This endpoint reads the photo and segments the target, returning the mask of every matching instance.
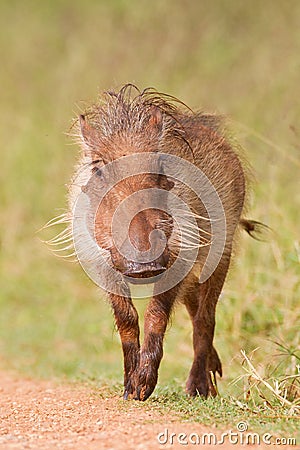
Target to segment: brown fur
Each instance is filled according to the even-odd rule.
[[[215,373],[222,375],[221,363],[213,344],[216,305],[224,283],[230,262],[235,231],[241,219],[245,195],[245,181],[244,172],[239,158],[224,136],[221,117],[193,112],[176,99],[149,89],[141,92],[131,85],[126,85],[118,92],[107,92],[100,102],[91,107],[80,119],[80,133],[84,151],[83,162],[91,165],[93,172],[98,174],[101,183],[101,166],[122,156],[144,152],[160,152],[174,154],[191,162],[205,173],[214,186],[223,204],[227,224],[225,249],[217,268],[205,283],[199,284],[199,273],[208,253],[208,247],[200,248],[195,267],[182,282],[167,292],[152,297],[145,312],[144,341],[140,348],[138,315],[131,299],[110,294],[110,300],[121,339],[124,357],[124,398],[132,397],[139,400],[146,400],[154,390],[157,380],[158,370],[163,353],[163,338],[170,315],[177,298],[184,303],[191,318],[193,329],[194,360],[186,386],[189,395],[216,395]],[[96,235],[99,245],[110,253],[113,265],[122,272],[129,264],[114,247],[111,237],[110,225],[116,206],[124,199],[140,189],[155,188],[170,190],[190,204],[193,210],[199,217],[208,218],[207,212],[201,202],[182,184],[169,179],[164,174],[156,175],[134,176],[120,182],[105,198],[98,211],[96,219]],[[176,256],[176,245],[171,245],[173,225],[166,213],[157,209],[149,209],[138,214],[132,222],[129,233],[137,248],[147,251],[149,244],[148,236],[152,229],[161,227],[167,236],[168,246],[161,264],[172,265]],[[208,220],[196,219],[205,236],[209,235],[211,228]],[[242,226],[250,233],[254,231],[255,223],[242,219]]]

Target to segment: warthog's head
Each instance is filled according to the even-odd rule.
[[[109,252],[111,265],[133,282],[138,283],[161,274],[167,269],[169,261],[168,241],[172,233],[173,221],[168,209],[168,192],[174,187],[174,182],[165,175],[163,158],[159,152],[161,137],[163,130],[163,111],[160,105],[145,102],[141,105],[127,102],[123,96],[108,95],[110,101],[102,107],[98,106],[80,117],[80,131],[85,153],[91,172],[91,180],[86,187],[86,191],[94,204],[94,235],[99,246]]]

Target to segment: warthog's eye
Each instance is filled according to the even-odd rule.
[[[100,167],[93,167],[92,170],[93,175],[95,175],[100,178],[103,178],[103,173],[101,169],[98,168]]]
[[[163,174],[160,174],[159,177],[159,183],[161,188],[170,191],[174,186],[174,182],[168,178]]]
[[[93,167],[92,169],[92,173],[97,176],[101,178],[102,176],[102,171],[101,169],[97,167]]]
[[[97,175],[95,176],[102,178],[103,172],[102,174],[101,166],[103,166],[104,165],[102,160],[98,159],[93,161],[92,161],[91,165],[93,165],[92,170],[93,175]]]

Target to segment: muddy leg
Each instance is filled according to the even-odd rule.
[[[114,313],[116,323],[120,336],[122,345],[124,361],[124,399],[127,399],[133,392],[133,388],[131,382],[131,377],[138,366],[139,362],[139,353],[140,349],[139,338],[139,333],[138,314],[133,304],[131,299],[115,295],[111,295],[110,298],[111,303]]]
[[[190,315],[193,326],[193,337],[194,359],[186,386],[187,393],[192,396],[200,395],[206,398],[209,394],[213,396],[217,394],[216,387],[216,371],[222,376],[222,366],[218,354],[213,346],[213,342],[215,323],[215,310],[219,295],[222,289],[228,266],[223,263],[222,268],[219,267],[209,280],[202,284],[195,283],[193,289],[187,293],[184,302]]]
[[[169,291],[153,297],[150,302],[145,313],[144,338],[144,342],[140,354],[140,361],[138,369],[133,376],[134,394],[134,399],[145,401],[151,394],[156,386],[158,375],[158,370],[163,354],[163,341],[165,332],[172,308],[174,303],[178,288],[174,288]]]

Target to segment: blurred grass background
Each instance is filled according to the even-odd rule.
[[[297,358],[288,356],[299,351],[300,287],[300,246],[299,239],[300,101],[300,2],[291,0],[238,0],[205,2],[201,0],[132,0],[92,1],[67,0],[23,1],[11,0],[0,3],[0,31],[1,53],[0,87],[1,93],[0,125],[1,179],[0,204],[1,223],[0,346],[1,367],[16,369],[34,376],[109,379],[122,381],[121,350],[110,310],[102,295],[77,265],[56,258],[38,238],[37,230],[66,207],[65,186],[71,175],[79,151],[64,134],[84,103],[94,100],[99,91],[133,82],[142,88],[149,86],[176,96],[192,107],[224,113],[233,119],[233,125],[255,174],[248,216],[267,224],[275,230],[274,240],[262,244],[242,235],[234,264],[217,311],[216,345],[224,365],[224,380],[220,385],[221,392],[239,392],[239,388],[228,383],[243,372],[240,360],[240,348],[250,352],[259,347],[255,354],[256,362],[263,367],[271,366],[281,373],[295,373]],[[165,387],[173,379],[183,386],[192,360],[191,327],[185,310],[179,305],[166,338],[165,354],[160,373],[160,384]],[[283,344],[280,349],[273,341]],[[139,309],[145,307],[140,300]]]

